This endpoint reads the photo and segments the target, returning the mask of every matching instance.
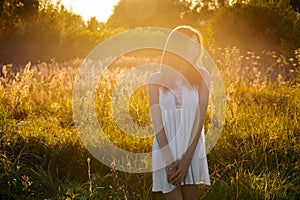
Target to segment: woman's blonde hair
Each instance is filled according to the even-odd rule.
[[[197,68],[201,67],[202,63],[203,54],[204,54],[203,42],[203,38],[200,32],[196,29],[190,26],[185,25],[181,25],[173,29],[170,33],[167,39],[165,44],[165,48],[162,54],[161,63],[161,73],[162,81],[166,81],[167,77],[168,70],[164,70],[166,66],[171,68],[175,70],[179,73],[184,76],[184,77],[189,83],[193,87],[199,87],[202,78]],[[189,54],[194,53],[189,51],[189,44],[187,44],[188,38],[185,38],[181,44],[177,36],[180,34],[188,37],[192,40],[195,35],[197,38],[197,49],[195,49],[196,57],[189,59]],[[176,47],[174,48],[181,48],[181,52],[183,52],[184,56],[169,51],[171,45]],[[196,43],[195,41],[192,43]]]

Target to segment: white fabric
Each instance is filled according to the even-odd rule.
[[[170,149],[174,159],[181,159],[188,146],[190,140],[191,132],[195,118],[198,99],[198,91],[196,88],[192,89],[184,85],[181,87],[181,108],[176,108],[174,93],[169,90],[163,91],[161,87],[159,87],[159,103],[161,107],[161,111],[164,128],[169,144]],[[204,127],[202,127],[201,135],[190,165],[186,179],[180,184],[184,185],[205,183],[204,184],[210,185],[209,173],[205,149],[204,132]],[[153,186],[152,191],[161,191],[165,193],[169,192],[175,189],[176,187],[168,182],[165,167],[165,161],[156,139],[154,136],[152,159],[153,177]]]

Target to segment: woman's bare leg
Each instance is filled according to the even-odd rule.
[[[184,199],[183,196],[182,192],[181,187],[177,187],[176,189],[168,193],[165,193],[166,199],[167,200],[182,200]]]
[[[198,185],[185,185],[181,187],[181,190],[183,195],[183,199],[186,200],[196,200],[197,196],[198,196],[199,190]]]

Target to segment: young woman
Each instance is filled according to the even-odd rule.
[[[189,200],[197,198],[200,183],[210,185],[209,173],[205,149],[204,136],[204,120],[208,104],[210,75],[201,65],[201,61],[203,53],[202,37],[198,31],[189,26],[179,26],[172,30],[166,42],[165,49],[162,55],[160,72],[154,73],[149,77],[149,96],[150,110],[155,133],[153,147],[152,157],[153,179],[153,186],[152,191],[157,192],[159,191],[164,193],[167,199],[187,199]],[[175,53],[180,48],[181,55]]]

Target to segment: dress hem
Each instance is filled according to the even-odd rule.
[[[180,186],[189,185],[201,185],[202,184],[210,186],[212,184],[210,183],[206,183],[202,181],[201,182],[193,183],[180,184],[182,185]],[[171,192],[177,188],[176,186],[175,188],[171,188],[171,189],[166,191],[158,189],[153,189],[152,187],[152,192],[162,192],[164,194]]]

